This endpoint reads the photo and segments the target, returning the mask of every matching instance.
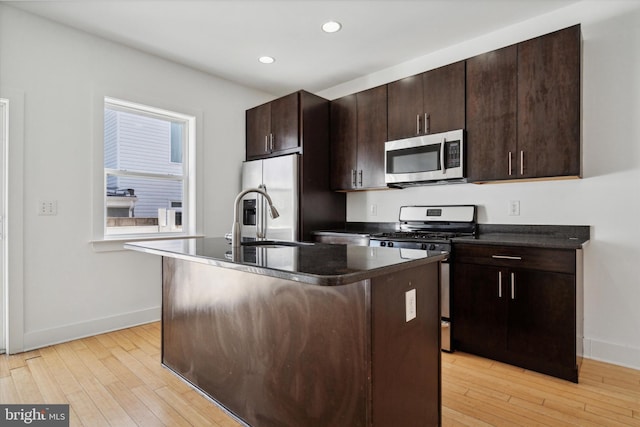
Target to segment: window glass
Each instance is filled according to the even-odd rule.
[[[104,129],[105,236],[158,233],[181,233],[186,230],[189,216],[185,209],[188,204],[185,198],[189,193],[188,165],[184,161],[187,157],[183,155],[188,148],[190,121],[194,118],[137,104],[105,98]]]

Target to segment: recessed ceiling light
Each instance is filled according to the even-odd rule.
[[[340,30],[342,26],[339,22],[335,21],[329,21],[325,23],[322,26],[323,31],[327,32],[328,33],[334,33]]]
[[[273,57],[267,56],[263,56],[259,58],[259,61],[264,64],[270,64],[276,61],[275,60]]]

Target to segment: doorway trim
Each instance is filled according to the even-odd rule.
[[[21,90],[0,87],[0,96],[9,108],[7,110],[7,140],[4,149],[4,181],[3,185],[4,209],[3,215],[4,219],[4,238],[1,242],[4,246],[4,255],[5,267],[3,275],[4,307],[4,325],[6,350],[7,354],[14,354],[24,351],[24,257],[23,230],[24,222],[23,209],[24,198],[23,193],[24,183],[24,121],[25,95]]]

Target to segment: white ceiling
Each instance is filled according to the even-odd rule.
[[[282,95],[300,89],[316,92],[336,85],[555,10],[573,3],[578,0],[350,0],[198,0],[80,0],[70,1],[51,0],[47,1],[4,1],[4,3],[123,44],[181,63],[226,79],[276,95]],[[343,24],[343,30],[334,34],[322,33],[320,26],[327,20],[337,20]],[[256,59],[264,54],[276,57],[276,63],[269,65],[260,64]]]

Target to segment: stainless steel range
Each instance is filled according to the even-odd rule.
[[[404,206],[400,208],[399,221],[396,231],[376,234],[371,235],[369,245],[373,246],[418,249],[451,252],[452,245],[451,240],[456,237],[469,236],[476,237],[476,205],[449,205],[447,206]],[[441,346],[443,351],[451,351],[450,287],[450,264],[451,256],[441,263]]]

